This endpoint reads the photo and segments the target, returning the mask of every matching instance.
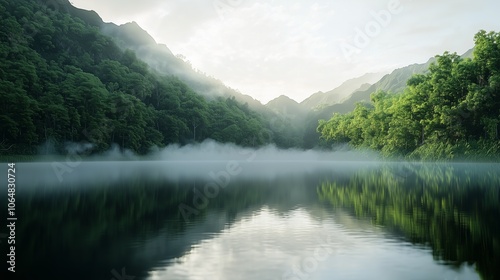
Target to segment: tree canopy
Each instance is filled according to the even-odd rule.
[[[36,154],[36,148],[49,140],[60,152],[66,141],[94,143],[94,152],[104,151],[114,144],[144,154],[153,146],[161,147],[173,143],[190,143],[210,138],[223,142],[231,142],[246,146],[257,146],[280,140],[276,133],[269,137],[270,121],[232,98],[205,99],[174,76],[163,76],[151,69],[130,50],[121,51],[112,39],[100,33],[99,29],[71,15],[61,8],[57,9],[45,1],[11,0],[0,0],[0,87],[2,98],[0,117],[0,152],[6,154]]]
[[[437,61],[430,66],[427,74],[415,74],[407,83],[407,87],[402,94],[380,91],[371,95],[371,104],[358,104],[353,112],[346,114],[334,114],[329,121],[320,121],[318,129],[323,138],[333,143],[348,143],[354,147],[370,148],[380,150],[384,154],[390,156],[402,155],[410,157],[427,159],[484,156],[498,157],[500,151],[500,33],[481,31],[475,35],[474,59],[463,59],[455,53],[446,52],[442,55],[436,56]]]

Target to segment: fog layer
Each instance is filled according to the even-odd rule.
[[[26,163],[20,163],[16,164],[17,170],[18,182],[28,188],[32,186],[56,187],[67,186],[86,186],[105,183],[110,183],[139,178],[146,180],[167,180],[171,181],[186,180],[225,180],[252,179],[267,180],[282,176],[297,176],[320,171],[332,171],[341,173],[361,168],[377,165],[378,159],[375,154],[367,152],[339,151],[299,150],[293,149],[283,150],[271,145],[256,149],[238,147],[233,144],[223,144],[210,140],[202,143],[183,146],[171,145],[163,149],[158,149],[146,156],[140,157],[128,151],[123,152],[116,147],[101,155],[88,157],[83,157],[78,154],[92,147],[88,145],[80,146],[73,144],[68,146],[69,155],[63,160],[53,161],[48,160]]]

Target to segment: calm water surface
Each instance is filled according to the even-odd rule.
[[[20,279],[287,279],[500,279],[500,164],[436,164],[345,162],[193,162],[127,161],[123,162],[85,162],[66,170],[53,163],[17,163],[16,276]],[[2,253],[8,249],[2,239]],[[2,201],[6,201],[6,192],[0,194]],[[3,175],[7,166],[2,166]]]

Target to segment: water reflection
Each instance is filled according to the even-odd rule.
[[[124,180],[100,181],[93,186],[80,177],[78,182],[26,185],[17,198],[20,221],[17,229],[19,275],[29,279],[113,279],[111,271],[124,269],[137,279],[424,279],[499,279],[500,229],[499,165],[433,164],[388,164],[341,167],[323,165],[321,171],[294,172],[283,176],[252,178],[248,176],[236,177],[187,221],[178,209],[181,204],[192,205],[197,190],[202,191],[207,182],[203,177],[190,180],[145,174],[126,175]],[[45,168],[31,164],[23,168]],[[94,167],[89,163],[80,168]],[[106,167],[100,162],[99,169]],[[162,174],[158,169],[153,174]]]
[[[394,176],[394,169],[387,167],[376,171],[355,173],[346,181],[331,181],[322,183],[318,191],[320,199],[328,202],[335,206],[351,209],[357,217],[367,217],[375,224],[401,236],[415,244],[424,244],[432,248],[433,257],[441,262],[459,267],[465,264],[473,264],[483,279],[499,279],[500,275],[498,264],[500,260],[500,198],[499,189],[500,183],[498,166],[480,164],[474,165],[458,164],[450,165],[428,164],[419,164],[411,166],[411,172],[406,172],[404,176]]]
[[[351,215],[339,211],[325,219],[319,219],[305,209],[300,208],[283,214],[273,211],[266,206],[247,217],[243,218],[218,234],[197,244],[182,257],[171,260],[165,264],[163,268],[154,270],[148,279],[319,279],[407,279],[480,279],[470,267],[465,266],[456,271],[440,265],[433,260],[428,249],[406,245],[393,236],[387,236],[382,229],[374,229],[362,221],[354,219]]]

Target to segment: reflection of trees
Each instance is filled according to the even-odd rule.
[[[319,198],[336,206],[352,208],[357,216],[366,216],[372,218],[373,222],[401,233],[412,242],[431,245],[434,257],[459,265],[463,263],[476,264],[476,269],[484,279],[500,279],[500,221],[500,178],[497,166],[480,165],[473,168],[463,165],[411,165],[412,172],[405,172],[404,176],[396,176],[398,167],[386,166],[378,170],[360,172],[351,176],[349,180],[322,183],[318,189]]]
[[[164,232],[169,236],[180,236],[197,226],[205,224],[209,213],[223,213],[220,217],[225,217],[229,225],[235,220],[238,214],[252,208],[259,207],[269,199],[280,201],[285,199],[284,192],[287,185],[277,186],[276,191],[270,191],[269,185],[253,182],[246,182],[231,185],[221,190],[216,197],[209,199],[208,205],[190,218],[190,222],[186,223],[179,211],[179,205],[183,203],[193,206],[193,187],[203,192],[204,182],[189,183],[153,182],[145,178],[139,177],[126,182],[82,187],[69,186],[62,190],[55,191],[51,188],[40,188],[18,197],[18,208],[20,220],[16,229],[17,237],[20,242],[16,252],[19,256],[19,262],[26,266],[19,273],[27,273],[26,277],[31,278],[35,275],[52,279],[60,279],[72,274],[71,279],[93,279],[97,275],[109,278],[109,269],[126,266],[129,274],[140,278],[157,263],[171,257],[181,257],[189,247],[202,239],[203,235],[196,235],[193,240],[182,240],[182,244],[174,248],[167,248],[168,254],[149,256],[142,260],[134,259],[141,247],[131,248],[131,243],[141,240],[155,239]],[[165,241],[159,241],[159,245],[169,244]],[[73,275],[74,271],[79,271],[78,277]],[[211,230],[217,230],[215,225]]]
[[[175,184],[152,184],[138,178],[123,185],[88,186],[88,188],[71,187],[55,192],[41,189],[19,197],[18,209],[21,220],[17,229],[18,237],[22,242],[18,247],[19,256],[26,268],[20,271],[24,273],[35,273],[26,276],[43,275],[57,280],[71,271],[78,271],[80,279],[87,279],[96,275],[109,276],[109,269],[122,267],[133,252],[126,241],[139,237],[142,233],[158,230],[165,226],[165,219],[176,220],[178,215],[178,201],[187,196],[187,189]],[[177,222],[166,225],[169,231],[175,234],[185,229],[185,224]],[[129,267],[127,271],[139,270],[144,264],[135,263],[136,267]]]

